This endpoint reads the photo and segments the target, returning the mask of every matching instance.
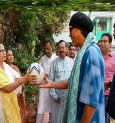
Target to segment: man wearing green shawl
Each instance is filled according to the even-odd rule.
[[[38,86],[40,87],[53,88],[63,89],[68,88],[68,96],[65,111],[63,118],[63,122],[61,123],[105,123],[104,99],[104,62],[103,57],[98,46],[95,44],[94,39],[94,35],[92,34],[93,28],[93,24],[90,18],[86,15],[80,12],[78,12],[73,15],[70,20],[69,27],[70,25],[70,36],[74,45],[75,45],[77,49],[79,47],[80,49],[76,58],[75,61],[71,74],[70,78],[67,80],[62,81],[58,82],[52,82],[45,78],[45,82],[40,85]]]

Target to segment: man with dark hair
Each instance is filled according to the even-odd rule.
[[[55,45],[58,47],[58,44],[62,42],[65,42],[66,50],[66,56],[70,57],[69,56],[69,45],[71,45],[63,40],[61,40]],[[59,48],[57,48],[57,49],[58,49]],[[57,52],[58,52],[58,51],[57,50]],[[59,54],[58,53],[58,55],[59,55]]]
[[[111,52],[112,35],[108,33],[103,33],[105,34],[102,34],[101,38],[100,42],[101,40],[100,48],[102,52],[103,58],[104,56],[105,66],[105,77],[104,81],[105,80],[104,84],[105,88],[105,104],[107,103],[109,94],[110,92],[110,87],[114,72],[115,72],[115,55],[112,53]],[[105,117],[106,115],[106,123],[110,123],[110,116],[106,113]]]
[[[73,66],[73,60],[70,58],[66,56],[67,49],[66,42],[64,40],[60,40],[57,44],[58,51],[59,55],[60,56],[56,58],[52,63],[50,69],[49,75],[49,79],[52,81],[57,81],[55,82],[62,80],[68,79],[70,76],[71,71]],[[51,108],[52,110],[51,119],[50,117],[51,121],[49,122],[54,123],[62,123],[64,110],[65,109],[65,105],[67,96],[67,92],[68,92],[66,88],[66,90],[52,89],[51,88],[50,94],[52,98]]]
[[[42,46],[44,54],[48,57],[51,57],[53,53],[52,52],[52,46],[49,38],[47,38],[43,41]]]
[[[57,82],[53,82],[47,79],[46,77],[46,81],[40,85],[38,86],[40,87],[53,88],[63,89],[68,88],[68,95],[65,110],[64,116],[63,123],[105,123],[104,96],[104,70],[105,72],[104,65],[104,61],[99,47],[95,44],[94,39],[94,35],[92,34],[93,28],[93,23],[89,17],[83,13],[79,12],[73,15],[70,20],[69,26],[70,32],[70,36],[74,45],[77,49],[79,47],[80,49],[75,61],[74,64],[71,74],[69,79],[63,80],[64,81],[61,80]]]
[[[65,42],[66,50],[66,56],[70,57],[69,56],[69,43],[67,43],[63,40],[61,40],[56,44],[59,45],[59,43],[64,42]]]
[[[67,47],[67,43],[63,40],[60,40],[57,44],[58,47],[60,43],[64,42],[66,47]]]
[[[109,43],[112,43],[112,35],[109,33],[103,33],[101,37],[101,38],[105,36],[107,36],[109,40],[108,39]]]
[[[49,115],[50,112],[51,114],[51,100],[49,92],[49,89],[40,89],[39,98],[38,108],[37,115],[36,123],[43,123],[44,119],[44,117]],[[53,53],[52,49],[52,45],[51,44],[50,39],[46,38],[43,42],[42,45],[44,54],[45,54],[40,60],[39,62],[43,68],[44,72],[45,72],[46,76],[48,76],[50,68],[50,66],[54,59],[58,57]],[[49,121],[44,121],[47,122]]]

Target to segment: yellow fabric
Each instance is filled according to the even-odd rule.
[[[115,123],[115,120],[113,120],[112,123]]]
[[[4,121],[4,123],[21,123],[21,120],[19,108],[16,93],[15,95],[15,91],[14,91],[10,93],[8,93],[2,92],[3,107]],[[0,68],[0,89],[4,87],[5,87],[5,86],[10,84],[10,81],[6,73]]]

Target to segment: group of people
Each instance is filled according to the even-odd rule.
[[[67,43],[63,40],[60,40],[56,45],[56,53],[53,53],[52,48],[52,47],[51,43],[49,39],[45,39],[42,44],[42,45],[44,52],[45,55],[43,56],[39,62],[41,66],[42,66],[46,75],[50,80],[54,81],[58,81],[68,79],[71,73],[71,72],[74,62],[77,52],[76,46],[75,48],[71,43],[69,47],[69,53],[67,54],[68,47]],[[41,88],[39,92],[39,100],[37,114],[37,118],[36,123],[42,123],[47,122],[43,120],[46,120],[50,120],[51,123],[61,123],[63,118],[63,115],[65,107],[68,90],[67,89],[65,90],[51,89],[47,89]],[[49,116],[49,118],[47,119],[46,118],[46,116]],[[44,118],[45,116],[45,119]]]
[[[70,36],[72,40],[73,45],[77,50],[79,47],[79,51],[76,58],[74,60],[74,64],[71,73],[70,73],[68,78],[64,78],[64,75],[62,74],[61,70],[62,68],[64,72],[65,67],[59,66],[60,75],[63,75],[63,79],[59,79],[58,73],[57,68],[58,70],[58,62],[59,58],[56,59],[52,62],[48,78],[45,78],[45,80],[43,84],[39,85],[40,88],[51,88],[50,91],[50,95],[52,99],[54,104],[56,105],[52,107],[50,118],[50,122],[53,123],[104,123],[108,123],[112,122],[110,117],[106,111],[106,105],[110,91],[111,82],[114,74],[115,72],[115,62],[114,64],[115,55],[111,52],[112,36],[111,34],[107,33],[102,34],[100,41],[98,43],[98,47],[96,44],[94,40],[94,36],[92,33],[93,28],[93,24],[89,17],[82,13],[78,12],[72,16],[69,25],[70,32]],[[63,103],[65,109],[61,112],[61,116],[57,113],[61,111],[56,107],[60,108],[59,107],[60,102],[64,100],[62,99],[66,99],[66,103]],[[61,98],[63,94],[61,89],[66,89],[63,91],[66,91],[67,89],[68,88],[68,93],[65,98]],[[114,31],[113,35],[115,40],[115,23],[114,26]],[[55,113],[55,108],[58,111],[56,112]],[[60,97],[58,96],[61,95]]]
[[[94,40],[94,36],[92,32],[93,30],[93,23],[89,17],[83,13],[77,11],[71,18],[69,24],[70,35],[72,42],[69,47],[69,54],[68,51],[68,46],[64,40],[60,40],[56,45],[56,52],[53,52],[51,43],[49,39],[45,39],[42,43],[42,47],[45,55],[40,59],[39,63],[42,67],[45,73],[45,77],[42,83],[38,85],[39,91],[39,102],[37,108],[37,114],[36,123],[110,123],[111,117],[105,112],[106,103],[108,99],[112,77],[115,72],[115,62],[114,64],[115,55],[111,53],[110,47],[111,49],[112,36],[108,33],[104,33],[101,38],[97,46]],[[0,123],[23,123],[23,107],[21,110],[22,104],[22,100],[20,104],[20,97],[18,100],[18,95],[23,94],[23,86],[28,80],[37,84],[37,76],[32,76],[29,72],[23,76],[21,74],[15,65],[13,65],[11,61],[7,62],[6,57],[13,57],[11,49],[6,53],[5,49],[3,44],[0,44]],[[115,31],[114,33],[114,39],[115,37]],[[12,114],[9,112],[12,111]],[[7,63],[4,62],[6,60]]]

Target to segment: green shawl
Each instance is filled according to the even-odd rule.
[[[77,57],[76,57],[75,61],[71,74],[69,81],[69,85],[68,94],[66,106],[65,105],[65,110],[64,114],[63,121],[62,123],[76,123],[77,109],[78,104],[77,106],[78,90],[79,85],[80,73],[80,68],[83,56],[86,50],[93,41],[94,43],[94,35],[91,33],[89,33],[83,45],[78,53]]]

